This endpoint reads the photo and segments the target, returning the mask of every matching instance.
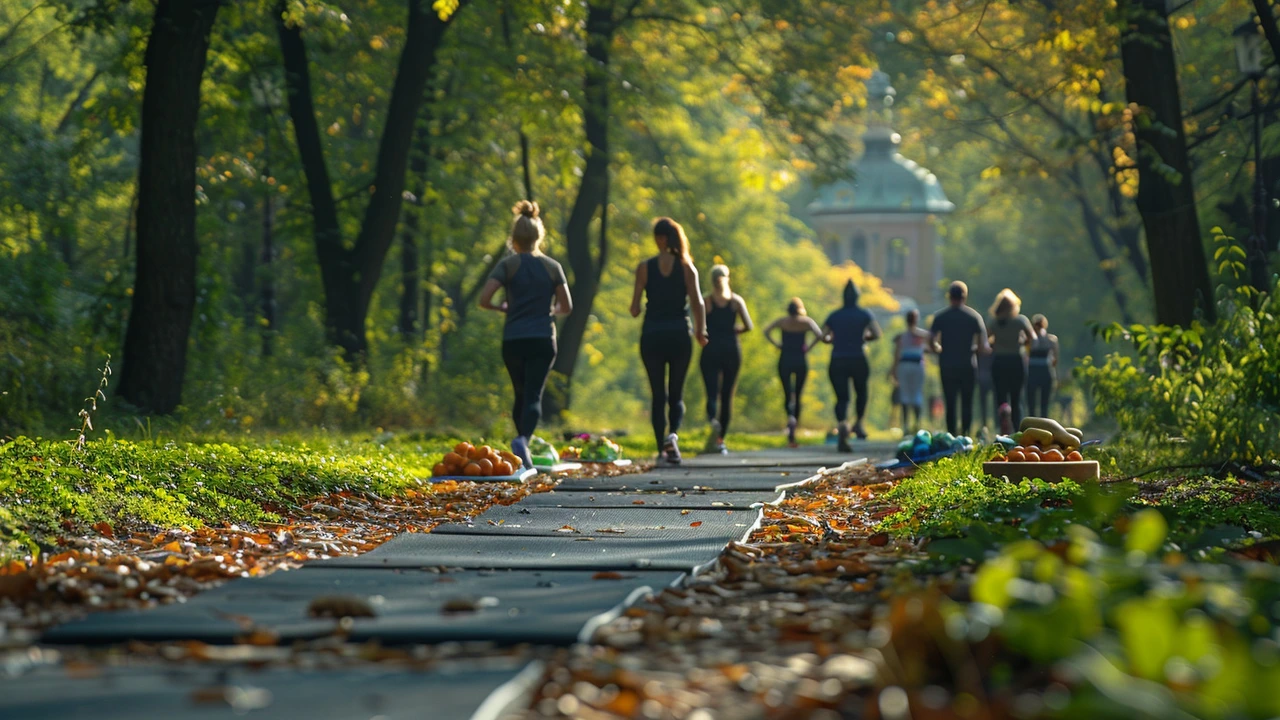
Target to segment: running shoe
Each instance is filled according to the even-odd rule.
[[[838,429],[839,436],[837,448],[837,451],[841,453],[852,453],[853,450],[848,441],[849,431],[847,425],[841,424]]]
[[[682,460],[678,446],[678,438],[676,434],[672,433],[667,437],[663,447],[666,462],[675,465],[681,464]]]
[[[716,452],[722,455],[728,455],[729,452],[723,438],[719,438],[716,444]]]
[[[794,416],[789,416],[787,422],[788,436],[787,434],[789,447],[794,448],[799,446],[796,440],[796,431],[798,424],[797,418]]]
[[[516,437],[512,442],[512,453],[521,459],[524,469],[533,469],[534,465],[528,443],[528,439],[523,437]]]
[[[710,427],[710,432],[703,452],[710,453],[719,452],[719,448],[724,444],[722,439],[723,431],[721,424],[716,418],[709,421]]]
[[[853,433],[859,440],[865,440],[869,437],[861,423],[855,425],[853,429]]]

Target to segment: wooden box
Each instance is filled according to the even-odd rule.
[[[1013,482],[1018,482],[1024,479],[1039,479],[1049,482],[1057,482],[1064,479],[1077,481],[1098,480],[1100,476],[1100,467],[1097,461],[1085,460],[1083,461],[1046,462],[987,462],[982,465],[984,473],[996,477],[1003,477]]]

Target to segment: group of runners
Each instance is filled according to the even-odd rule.
[[[711,428],[706,451],[727,453],[724,440],[732,418],[734,392],[742,362],[740,335],[755,328],[745,300],[731,289],[729,268],[718,264],[710,269],[711,291],[704,296],[683,227],[666,216],[653,222],[654,255],[637,266],[630,314],[643,319],[639,349],[651,390],[651,422],[662,461],[680,464],[679,434],[685,415],[684,390],[696,342],[701,348],[700,366],[706,390],[706,417]],[[1047,333],[1047,320],[1040,314],[1029,320],[1021,314],[1019,298],[1009,289],[1001,291],[991,309],[991,324],[967,305],[968,287],[957,281],[948,288],[949,307],[937,313],[928,332],[919,326],[919,311],[906,312],[907,329],[893,339],[894,360],[889,374],[902,408],[903,428],[918,426],[924,403],[925,357],[931,353],[938,357],[949,431],[958,436],[970,433],[980,358],[989,358],[995,408],[1007,405],[1013,424],[1020,422],[1024,388],[1032,411],[1049,403],[1057,360],[1057,338]],[[540,419],[543,388],[556,355],[555,316],[571,313],[572,301],[562,266],[541,252],[545,231],[536,202],[522,201],[515,206],[509,246],[513,252],[496,265],[481,293],[480,307],[505,313],[502,354],[514,390],[513,417],[518,432],[511,450],[532,468],[529,441]],[[832,346],[828,372],[835,393],[839,451],[851,452],[850,436],[866,439],[865,419],[871,370],[864,346],[884,335],[873,315],[859,305],[859,290],[850,280],[843,289],[843,304],[820,324],[810,318],[800,298],[790,300],[786,315],[767,325],[763,336],[780,350],[778,368],[783,390],[789,442],[795,447],[810,351],[822,342]],[[498,289],[505,289],[505,301],[495,305],[493,301]]]

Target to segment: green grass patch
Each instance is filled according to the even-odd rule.
[[[105,522],[163,528],[227,522],[252,523],[278,519],[276,513],[309,498],[343,490],[391,496],[430,475],[430,470],[454,441],[443,438],[378,443],[371,439],[307,439],[275,440],[260,444],[204,443],[147,443],[112,439],[92,441],[79,450],[67,442],[21,437],[0,445],[0,542],[26,546],[60,532],[63,520],[87,523]]]

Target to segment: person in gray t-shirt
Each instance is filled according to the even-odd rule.
[[[510,377],[514,393],[513,416],[518,434],[512,443],[512,452],[522,459],[525,469],[534,467],[528,445],[542,414],[541,401],[547,378],[557,353],[554,315],[566,315],[572,311],[572,302],[563,269],[559,263],[543,254],[540,249],[545,234],[537,203],[522,200],[513,209],[515,217],[508,243],[512,253],[497,264],[489,276],[479,299],[480,308],[505,313],[502,349],[503,360]],[[492,301],[499,288],[505,288],[506,300],[497,306]]]
[[[945,400],[948,431],[955,435],[968,435],[973,417],[973,399],[976,363],[975,351],[989,355],[990,349],[985,324],[980,314],[966,305],[968,289],[964,282],[954,281],[948,289],[950,307],[937,313],[933,319],[930,332],[933,351],[938,354],[940,374]],[[957,409],[961,417],[957,423]]]

